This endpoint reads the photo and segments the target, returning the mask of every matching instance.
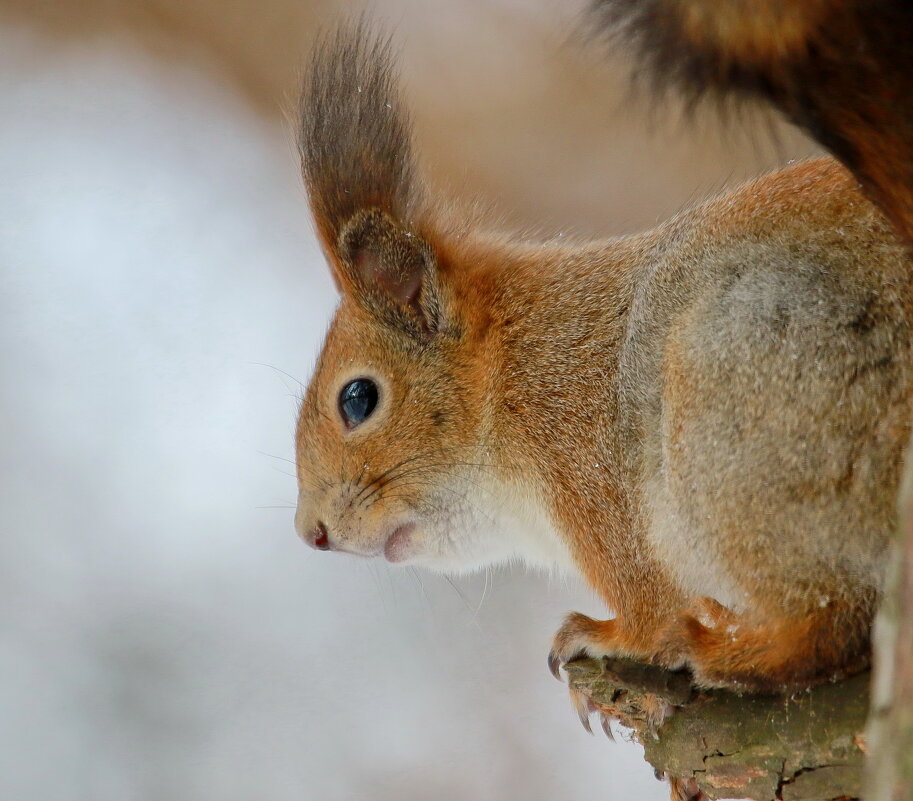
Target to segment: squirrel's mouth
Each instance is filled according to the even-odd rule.
[[[401,525],[394,529],[384,544],[383,551],[386,560],[391,563],[398,563],[406,561],[412,555],[413,549],[413,535],[416,529],[416,523],[409,522]]]

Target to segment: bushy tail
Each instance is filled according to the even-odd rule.
[[[842,161],[856,176],[873,200],[879,204],[908,242],[913,243],[913,83],[913,5],[907,0],[744,0],[735,3],[716,0],[590,0],[596,24],[625,43],[633,43],[658,88],[674,84],[694,99],[705,93],[749,95],[769,101]]]

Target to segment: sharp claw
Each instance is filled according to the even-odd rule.
[[[588,715],[582,711],[578,709],[578,715],[581,723],[584,729],[592,736],[593,733],[591,726]]]
[[[562,681],[559,670],[561,665],[561,661],[558,655],[554,651],[550,651],[548,655],[548,666],[550,671],[554,678],[560,681]]]
[[[613,742],[615,741],[614,735],[611,729],[610,724],[610,719],[605,713],[600,713],[600,717],[602,729],[608,739]]]
[[[589,734],[593,734],[589,719],[590,715],[594,708],[590,701],[579,691],[571,689],[570,693],[572,703],[577,712],[581,723],[584,728]]]

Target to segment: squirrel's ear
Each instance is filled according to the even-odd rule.
[[[344,226],[339,237],[337,271],[342,288],[364,306],[394,326],[420,337],[426,337],[437,332],[441,325],[441,299],[435,254],[422,238],[402,228],[379,209],[356,213]]]
[[[413,269],[404,265],[390,271],[387,257],[391,255],[389,238],[395,230],[406,240],[412,216],[419,203],[410,133],[410,121],[399,96],[389,40],[373,34],[363,19],[343,25],[322,39],[316,48],[304,82],[300,105],[299,145],[303,174],[319,236],[339,288],[346,291],[351,270],[366,275],[374,273],[379,282],[402,294],[415,278],[405,280],[405,273]],[[355,239],[362,243],[360,254],[353,249]],[[382,218],[386,220],[384,233],[379,222]],[[376,237],[381,236],[386,244],[382,247]],[[377,269],[368,265],[376,261]]]

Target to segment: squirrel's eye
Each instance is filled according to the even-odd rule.
[[[378,398],[378,390],[376,384],[369,379],[359,378],[345,385],[339,395],[339,407],[340,413],[347,427],[354,428],[370,416],[377,404]]]

